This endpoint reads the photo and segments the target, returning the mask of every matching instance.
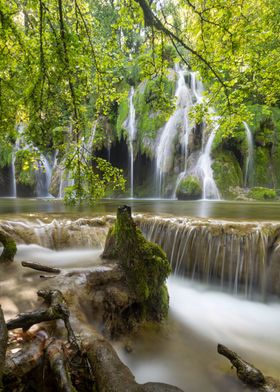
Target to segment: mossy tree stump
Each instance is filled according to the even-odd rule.
[[[116,224],[110,229],[106,240],[103,258],[117,260],[120,268],[124,272],[129,288],[135,295],[140,305],[142,318],[147,319],[151,319],[159,321],[167,316],[168,311],[169,299],[166,283],[166,279],[171,272],[171,268],[166,255],[159,246],[146,240],[142,233],[133,220],[131,214],[131,208],[127,206],[118,207]]]
[[[17,251],[16,243],[12,237],[3,231],[0,231],[0,243],[2,243],[4,248],[2,253],[0,257],[0,264],[12,262]]]

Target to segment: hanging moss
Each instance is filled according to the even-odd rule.
[[[120,139],[124,131],[126,132],[124,125],[125,122],[129,114],[129,104],[128,95],[124,97],[120,103],[118,109],[118,114],[116,126],[117,134],[118,138]]]
[[[223,198],[233,198],[236,196],[231,190],[231,189],[242,186],[242,171],[238,162],[234,154],[229,151],[215,151],[214,156],[214,161],[212,165],[213,172],[215,181],[219,190],[219,191]]]
[[[127,206],[118,208],[116,224],[109,232],[106,241],[103,257],[106,258],[117,259],[120,267],[125,273],[129,287],[136,296],[141,306],[142,318],[149,319],[160,320],[167,316],[168,306],[168,295],[165,283],[166,279],[171,272],[171,268],[166,255],[159,246],[145,239],[139,228],[137,228],[131,216],[131,209]]]

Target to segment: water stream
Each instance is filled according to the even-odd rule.
[[[183,145],[185,160],[186,160],[187,149],[190,126],[188,119],[188,112],[192,104],[191,92],[186,83],[185,78],[185,71],[177,66],[176,70],[178,78],[177,82],[177,86],[175,94],[176,100],[176,107],[174,112],[167,122],[162,132],[156,148],[156,183],[158,196],[160,197],[165,195],[165,187],[164,178],[166,174],[168,174],[172,167],[174,156],[174,140],[179,131],[180,127],[182,127],[181,134],[182,132]]]
[[[252,133],[248,124],[244,121],[243,123],[244,125],[246,136],[248,148],[248,153],[246,161],[245,173],[244,178],[244,186],[246,187],[250,186],[252,181],[253,163],[253,156],[254,152],[253,141],[253,137]]]
[[[216,127],[210,134],[206,143],[203,151],[200,156],[198,160],[194,171],[199,178],[201,178],[202,184],[202,191],[203,189],[202,198],[205,199],[220,199],[220,197],[218,189],[213,176],[211,153],[212,145],[215,137]]]
[[[133,101],[134,95],[134,87],[131,87],[129,97],[129,115],[127,123],[128,134],[130,161],[129,165],[130,175],[130,197],[133,198],[134,194],[134,148],[133,144],[135,140],[137,131],[135,117],[135,109]]]
[[[170,299],[170,311],[168,323],[154,329],[144,328],[129,339],[133,351],[129,354],[124,350],[122,342],[115,342],[115,346],[122,360],[131,368],[138,382],[159,381],[173,384],[188,392],[222,392],[226,391],[237,392],[244,390],[242,384],[238,381],[227,360],[219,356],[216,351],[217,343],[225,344],[261,369],[265,373],[279,378],[280,368],[280,359],[279,355],[280,345],[280,303],[263,303],[249,301],[241,297],[235,297],[216,290],[214,286],[199,283],[178,277],[170,277],[168,284]],[[18,265],[16,274],[1,276],[0,287],[0,300],[7,320],[17,313],[37,306],[36,291],[40,284],[37,272],[25,270]],[[67,271],[77,268],[82,269],[99,265],[100,248],[62,250],[58,251],[31,244],[19,246],[16,263],[23,259],[57,266]]]

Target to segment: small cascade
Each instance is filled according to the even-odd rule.
[[[253,156],[254,152],[253,141],[253,136],[251,131],[247,123],[245,121],[243,122],[246,134],[247,143],[248,147],[248,153],[246,161],[245,173],[244,180],[244,187],[247,187],[251,185],[251,182],[252,178],[251,178],[253,170]]]
[[[207,142],[202,153],[199,158],[196,165],[195,170],[196,175],[201,179],[203,186],[203,199],[220,199],[219,192],[213,176],[211,153],[212,145],[215,137],[215,133],[218,126],[216,126],[214,130],[210,133]]]
[[[239,223],[235,222],[200,220],[181,218],[177,218],[139,217],[138,223],[146,238],[159,244],[165,250],[171,263],[174,273],[210,284],[218,285],[221,289],[238,294],[244,294],[250,298],[256,293],[264,298],[267,293],[274,294],[280,294],[280,288],[279,284],[280,278],[279,255],[280,251],[279,224],[265,223]]]
[[[137,132],[135,117],[135,109],[133,101],[134,95],[134,87],[131,87],[130,93],[129,96],[129,116],[127,122],[128,138],[129,142],[130,162],[129,166],[130,170],[130,197],[133,198],[134,196],[134,149],[133,144],[135,140]]]
[[[184,135],[184,169],[178,176],[175,185],[173,195],[173,199],[176,199],[176,192],[179,185],[181,181],[187,174],[187,168],[188,148],[189,134],[194,124],[189,122],[188,114],[190,109],[194,106],[203,102],[203,86],[201,82],[197,80],[196,72],[190,72],[191,80],[191,91],[192,97],[191,106],[187,108],[185,120]]]
[[[49,190],[48,192],[49,188],[51,182],[54,159],[52,159],[52,164],[48,161],[47,157],[42,154],[41,153],[40,158],[38,165],[38,170],[36,174],[37,179],[36,188],[37,196],[40,197],[50,197]]]
[[[17,188],[16,184],[15,169],[15,160],[16,158],[15,151],[13,151],[11,165],[11,180],[12,178],[11,185],[11,189],[10,196],[16,198],[17,196]]]
[[[175,111],[166,123],[159,140],[156,151],[156,174],[157,190],[158,196],[162,196],[164,193],[164,177],[171,169],[173,164],[174,150],[174,140],[179,130],[180,125],[183,129],[183,140],[185,160],[186,161],[187,150],[189,133],[191,128],[188,119],[188,112],[192,104],[192,99],[190,90],[185,81],[185,71],[177,67],[176,70],[178,77],[177,86],[175,94],[176,100],[176,106]]]

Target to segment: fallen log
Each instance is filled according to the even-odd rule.
[[[24,267],[30,268],[36,270],[43,272],[46,272],[56,274],[60,274],[61,272],[61,270],[57,268],[49,267],[51,266],[43,265],[38,263],[23,261],[22,260],[21,265]]]
[[[63,341],[50,338],[46,343],[45,351],[49,362],[50,368],[54,377],[56,381],[56,391],[63,392],[76,392],[77,390],[73,385],[71,380],[70,371],[67,365],[67,362],[64,355],[63,345],[64,345]]]
[[[238,354],[232,351],[225,346],[218,343],[217,349],[218,353],[228,358],[237,371],[237,377],[244,383],[250,386],[255,388],[255,390],[262,392],[280,392],[280,381],[273,378],[264,376],[262,372],[251,364],[242,359]]]
[[[8,333],[4,318],[3,312],[0,304],[0,391],[2,388],[2,384],[3,368],[4,368],[6,352],[8,339]]]

